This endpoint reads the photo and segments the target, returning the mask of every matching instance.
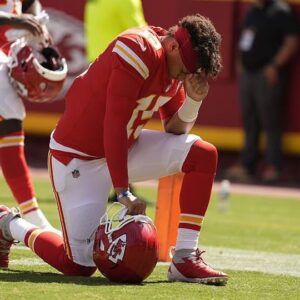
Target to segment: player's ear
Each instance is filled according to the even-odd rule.
[[[165,41],[165,50],[169,53],[171,53],[179,49],[179,45],[176,39],[172,37],[168,37]]]

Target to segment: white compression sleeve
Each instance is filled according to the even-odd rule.
[[[186,99],[178,111],[178,115],[181,120],[185,122],[192,122],[197,118],[199,109],[202,103],[202,101],[196,101],[187,95],[186,98]]]

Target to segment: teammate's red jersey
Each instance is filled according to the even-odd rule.
[[[66,95],[66,104],[65,111],[57,126],[53,136],[54,140],[60,144],[97,158],[106,158],[114,186],[123,187],[128,185],[127,163],[128,149],[138,137],[143,127],[155,112],[159,110],[161,118],[165,119],[177,112],[186,97],[182,82],[170,79],[166,62],[166,54],[159,40],[159,36],[165,33],[162,28],[150,27],[145,28],[130,30],[118,36],[85,72],[76,79]]]
[[[22,8],[22,0],[0,0],[0,12],[4,12],[17,14],[21,14]],[[9,46],[9,42],[6,35],[7,33],[11,28],[10,26],[0,26],[0,48],[3,52],[7,53]]]

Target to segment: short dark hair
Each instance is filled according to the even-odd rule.
[[[178,25],[188,30],[191,37],[191,41],[194,49],[198,55],[198,65],[206,74],[211,76],[216,77],[220,71],[222,66],[221,61],[220,51],[221,37],[210,20],[207,18],[199,14],[188,16],[181,19]],[[175,25],[169,29],[170,34],[173,35],[176,29]]]

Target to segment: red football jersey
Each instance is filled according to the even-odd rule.
[[[18,15],[21,14],[22,10],[22,0],[0,0],[0,11],[9,13],[18,14]],[[7,39],[6,33],[12,28],[9,26],[0,26],[0,49],[5,52],[7,53],[9,46],[9,42]]]
[[[161,119],[168,118],[178,111],[185,98],[185,93],[182,82],[169,78],[165,52],[158,37],[165,33],[161,28],[151,27],[146,27],[127,31],[118,36],[85,72],[75,79],[66,96],[66,104],[65,111],[57,126],[53,136],[56,142],[91,156],[99,158],[106,158],[114,186],[123,187],[128,185],[128,178],[127,163],[128,149],[138,137],[143,127],[156,111],[160,112]]]

